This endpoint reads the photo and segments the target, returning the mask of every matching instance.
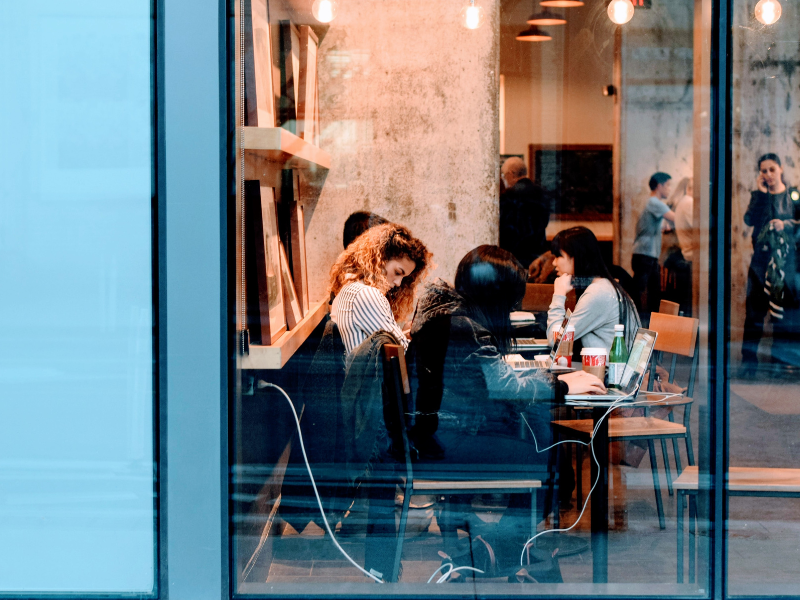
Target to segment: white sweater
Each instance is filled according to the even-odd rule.
[[[620,322],[619,302],[613,285],[608,279],[599,278],[589,285],[580,297],[572,314],[570,323],[575,329],[575,340],[581,339],[583,347],[611,348],[614,335],[614,326]],[[554,295],[548,310],[547,327],[548,340],[552,341],[554,333],[560,325],[565,315],[566,296]],[[624,323],[626,342],[629,348],[640,325],[640,321],[636,309],[629,305],[628,322]],[[623,301],[627,301],[627,297],[623,295]]]

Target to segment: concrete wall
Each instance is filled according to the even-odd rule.
[[[463,0],[346,0],[320,46],[319,71],[321,146],[332,155],[332,167],[307,226],[309,284],[312,300],[324,297],[329,269],[342,249],[341,234],[344,221],[352,211],[367,209],[407,226],[433,250],[437,276],[452,279],[459,259],[475,245],[497,242],[498,199],[498,5],[490,0],[482,1],[488,19],[479,30],[466,30],[459,21]]]
[[[620,225],[621,238],[620,253],[622,266],[629,269],[636,224],[645,202],[650,193],[647,183],[654,172],[663,171],[671,174],[677,184],[682,177],[692,177],[693,139],[693,0],[673,0],[669,2],[653,3],[653,9],[637,11],[631,21],[623,27],[622,43],[621,180]]]
[[[755,1],[738,1],[736,5],[734,29],[733,100],[733,194],[731,199],[732,241],[731,253],[732,271],[732,306],[731,327],[733,340],[740,343],[744,314],[744,302],[746,291],[746,275],[752,253],[751,228],[744,225],[743,218],[749,201],[750,191],[755,189],[756,161],[763,153],[774,152],[781,157],[787,182],[793,185],[800,184],[800,53],[800,22],[792,4],[783,3],[783,15],[777,23],[768,27],[755,20],[753,16]],[[738,358],[738,352],[734,351],[734,357]]]

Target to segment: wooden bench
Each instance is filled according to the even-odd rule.
[[[727,492],[729,496],[788,497],[800,498],[800,469],[774,468],[730,467],[727,476]],[[697,512],[696,501],[699,485],[699,471],[697,466],[688,466],[672,484],[677,492],[677,582],[683,584],[683,537],[684,497],[689,496],[689,573],[690,583],[695,583],[695,562],[696,546],[695,533]],[[704,490],[711,487],[710,474],[703,474]]]

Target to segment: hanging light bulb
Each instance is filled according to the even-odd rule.
[[[630,21],[634,13],[634,7],[631,0],[612,0],[607,8],[608,15],[612,22],[621,25]]]
[[[315,0],[312,6],[312,13],[315,19],[322,23],[329,23],[336,17],[338,9],[338,0]]]
[[[520,33],[516,36],[516,40],[530,42],[543,42],[552,40],[552,37],[546,32],[535,26],[531,26],[530,28]]]
[[[531,25],[548,26],[563,25],[567,23],[566,19],[555,13],[546,10],[538,13],[534,14],[528,18],[527,23]]]
[[[480,27],[484,23],[485,15],[483,8],[480,6],[475,4],[475,0],[470,0],[468,4],[462,8],[461,14],[462,24],[468,29],[474,30]]]
[[[584,6],[584,2],[581,0],[542,0],[540,3],[541,6],[550,7],[560,7],[564,8],[569,7],[577,7]]]
[[[759,0],[755,7],[755,16],[758,21],[765,25],[772,25],[780,18],[782,10],[780,3],[776,0]]]

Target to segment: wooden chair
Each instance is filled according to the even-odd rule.
[[[403,349],[399,346],[387,344],[383,346],[384,366],[384,384],[388,402],[392,400],[397,408],[398,424],[402,438],[405,472],[405,482],[400,484],[404,497],[398,530],[393,572],[389,581],[396,582],[399,576],[404,538],[412,494],[431,493],[446,495],[475,494],[486,492],[511,493],[528,492],[531,496],[531,532],[535,533],[538,520],[536,512],[536,492],[542,485],[542,481],[537,479],[502,479],[492,478],[488,475],[483,479],[479,473],[471,473],[471,478],[465,478],[463,473],[450,473],[445,469],[436,471],[436,479],[416,478],[411,459],[411,451],[406,424],[411,392]],[[456,531],[448,524],[449,512],[447,505],[443,511],[443,535],[447,535]]]
[[[800,497],[800,469],[729,467],[726,479],[726,489],[728,496],[784,497],[795,498]],[[697,466],[688,466],[673,483],[678,493],[677,518],[677,581],[682,584],[684,577],[683,522],[684,518],[685,496],[689,498],[689,583],[695,583],[695,564],[696,546],[695,531],[697,514],[696,499],[699,488],[699,470]],[[709,489],[710,479],[705,479],[703,489]],[[704,479],[710,477],[704,473]]]
[[[661,299],[658,312],[662,314],[666,314],[674,316],[679,316],[680,312],[680,305],[674,302]]]
[[[666,528],[654,440],[661,440],[665,461],[665,471],[670,492],[672,488],[670,467],[666,447],[666,439],[673,439],[677,467],[680,472],[680,456],[676,440],[683,438],[686,444],[687,458],[690,465],[694,465],[694,456],[689,428],[693,390],[699,358],[698,347],[699,320],[652,312],[650,328],[658,333],[650,368],[650,374],[647,386],[648,391],[653,391],[657,360],[666,353],[672,354],[668,383],[674,383],[678,355],[692,358],[692,362],[686,394],[681,397],[663,402],[658,406],[684,405],[683,424],[675,423],[671,409],[666,420],[649,416],[649,409],[645,407],[644,416],[622,417],[609,418],[609,441],[629,441],[640,440],[647,441],[653,479],[660,529]],[[589,442],[594,427],[591,419],[552,421],[561,439],[573,439]],[[576,447],[576,467],[578,503],[582,502],[582,445]]]
[[[526,292],[521,304],[521,310],[532,312],[546,312],[551,303],[554,291],[554,284],[548,284],[528,283],[526,286]],[[565,307],[574,310],[576,302],[576,295],[573,289],[567,296]]]

